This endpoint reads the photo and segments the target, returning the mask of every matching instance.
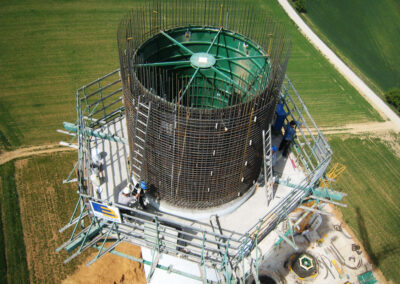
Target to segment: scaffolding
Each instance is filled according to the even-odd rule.
[[[250,6],[243,10],[236,9],[232,2],[198,1],[194,3],[176,2],[167,5],[163,3],[151,4],[134,10],[121,21],[118,30],[118,44],[129,140],[133,173],[137,180],[146,180],[157,193],[156,198],[180,208],[211,208],[238,199],[251,189],[259,175],[262,163],[262,148],[261,133],[271,122],[285,73],[290,53],[290,44],[281,25],[266,15],[260,14],[255,7]],[[151,109],[140,111],[143,107],[147,108],[151,102]],[[146,139],[139,137],[138,133],[144,133]],[[249,19],[257,19],[257,25]]]
[[[288,60],[290,47],[280,26],[269,18],[260,16],[264,21],[256,28],[250,19],[257,18],[257,13],[249,8],[239,13],[224,3],[216,6],[210,1],[200,1],[187,5],[177,1],[172,7],[164,3],[155,3],[133,13],[121,22],[118,34],[121,69],[116,70],[78,89],[76,93],[77,122],[63,125],[77,140],[77,144],[64,143],[78,149],[78,161],[65,182],[78,182],[78,200],[70,220],[60,231],[72,230],[69,239],[56,250],[64,249],[73,254],[64,261],[69,261],[92,246],[99,252],[89,265],[108,253],[116,254],[142,263],[151,267],[146,279],[150,282],[157,268],[207,283],[243,283],[251,273],[258,280],[258,267],[272,252],[264,248],[265,240],[272,232],[276,232],[280,241],[284,240],[296,248],[293,236],[294,227],[287,215],[307,200],[316,200],[316,205],[309,210],[320,210],[319,203],[341,199],[342,194],[326,189],[320,190],[319,181],[324,176],[331,160],[332,151],[285,72]],[[257,186],[257,180],[263,180],[268,190],[268,203],[259,219],[241,231],[221,227],[216,215],[207,223],[153,210],[142,210],[121,205],[115,201],[120,189],[133,178],[137,181],[144,179],[157,189],[161,198],[181,207],[209,208],[234,200]],[[294,119],[299,126],[292,150],[303,177],[296,182],[272,177],[271,129],[277,102],[282,103],[287,114],[286,123]],[[118,158],[118,169],[114,169],[113,160],[107,165],[113,174],[119,173],[118,181],[105,193],[91,178],[91,170],[97,141],[106,141],[111,150],[114,146],[121,151],[114,155]],[[160,264],[162,254],[199,264],[199,274],[194,274]],[[151,259],[140,259],[115,251],[116,246],[122,242],[128,242],[148,249],[152,252]],[[273,183],[284,185],[292,190],[278,201],[273,194]],[[159,55],[145,53],[156,49],[158,41],[167,55],[168,61],[160,61]],[[246,62],[249,70],[231,71],[239,66],[236,61]],[[284,232],[276,229],[286,219],[290,227]],[[210,271],[216,271],[216,276],[210,281]],[[222,38],[231,43],[222,43]],[[221,50],[228,53],[223,56]]]
[[[91,157],[90,144],[95,136],[113,143],[124,143],[123,139],[117,139],[111,132],[100,136],[96,134],[108,124],[112,124],[125,118],[124,106],[121,96],[122,91],[119,70],[116,70],[77,90],[77,114],[76,131],[78,143],[78,162],[74,170],[77,174],[77,179],[66,179],[78,183],[78,202],[69,222],[59,231],[62,232],[73,226],[70,238],[57,250],[65,249],[69,252],[76,251],[65,261],[67,262],[88,248],[94,247],[100,251],[90,264],[109,252],[124,256],[113,249],[122,241],[151,249],[155,254],[153,260],[137,260],[155,269],[168,269],[157,263],[157,255],[164,254],[177,256],[200,264],[204,272],[206,267],[214,269],[219,273],[221,281],[229,282],[243,280],[255,271],[255,267],[248,266],[250,262],[254,264],[260,263],[269,254],[257,255],[257,248],[262,240],[275,230],[280,223],[287,219],[287,215],[296,208],[306,199],[322,200],[325,198],[313,195],[314,189],[318,187],[318,181],[323,176],[330,161],[332,152],[326,140],[313,121],[302,101],[298,105],[294,102],[300,98],[287,77],[285,81],[285,87],[282,91],[281,96],[290,117],[302,122],[302,129],[296,140],[298,144],[303,143],[303,147],[293,145],[293,151],[305,172],[305,178],[297,184],[282,180],[277,181],[293,188],[290,194],[273,206],[267,208],[266,214],[246,232],[235,232],[224,229],[222,234],[214,226],[191,220],[189,226],[184,218],[180,219],[173,216],[156,214],[120,205],[111,199],[98,199],[90,179],[90,169]],[[119,220],[114,221],[106,220],[95,215],[91,206],[93,202],[128,213],[122,213]],[[176,271],[170,268],[174,272],[199,280],[199,276],[189,275],[183,271]],[[287,241],[292,232],[278,233]],[[308,126],[311,120],[313,130]],[[88,91],[95,86],[95,91]],[[136,259],[130,256],[125,256],[131,259]],[[208,278],[203,272],[203,277]]]

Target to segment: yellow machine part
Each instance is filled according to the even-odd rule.
[[[342,269],[341,269],[335,259],[334,260],[333,258],[332,263],[339,274],[342,275],[343,273]]]
[[[346,166],[338,163],[335,163],[333,167],[326,173],[326,179],[321,178],[320,181],[320,187],[325,187],[329,188],[329,183],[336,182],[343,172],[346,170]]]

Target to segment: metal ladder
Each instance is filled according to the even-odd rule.
[[[132,172],[139,182],[142,178],[142,173],[145,154],[146,143],[147,133],[147,128],[149,120],[151,105],[151,101],[148,105],[140,102],[140,98],[139,96],[138,101],[136,108],[136,116],[134,132],[134,138],[132,158]]]
[[[269,127],[267,131],[263,130],[262,135],[263,143],[264,165],[264,178],[266,189],[268,206],[273,197],[273,181],[272,160],[272,146],[271,129],[271,125],[269,125]]]

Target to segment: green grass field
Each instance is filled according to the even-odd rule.
[[[22,145],[34,145],[59,141],[62,136],[54,131],[65,121],[75,121],[75,89],[119,67],[116,42],[116,32],[119,21],[135,3],[127,1],[91,1],[83,3],[74,1],[30,1],[4,2],[0,2],[0,75],[0,143],[11,148]],[[239,1],[244,6],[252,2],[268,14],[272,14],[286,25],[293,42],[292,56],[289,65],[289,75],[302,95],[315,119],[322,127],[361,121],[379,120],[379,116],[366,102],[307,41],[297,30],[293,24],[275,1]]]
[[[1,214],[3,226],[3,234],[4,238],[0,244],[3,247],[0,252],[0,264],[5,255],[6,265],[0,269],[3,272],[7,273],[2,275],[2,279],[6,275],[7,283],[29,283],[29,273],[27,265],[25,245],[23,235],[23,229],[21,223],[19,202],[15,179],[15,169],[13,161],[0,166],[1,187],[0,196],[2,208]]]
[[[342,210],[345,222],[351,227],[367,251],[372,260],[387,278],[396,282],[400,277],[400,271],[398,267],[400,263],[400,193],[399,189],[400,179],[399,173],[400,165],[400,158],[394,155],[386,143],[376,138],[358,137],[344,139],[337,137],[329,140],[333,150],[335,160],[347,166],[346,170],[337,183],[336,189],[348,193],[344,201],[349,206]],[[400,139],[398,135],[392,143],[399,143]]]
[[[315,26],[319,32],[323,34],[344,57],[348,59],[347,62],[355,66],[377,86],[382,91],[386,91],[394,86],[400,87],[400,56],[398,49],[400,42],[400,31],[399,27],[400,19],[400,2],[395,0],[355,0],[351,1],[343,0],[330,1],[318,0],[307,1],[307,12],[306,16]]]
[[[30,283],[58,283],[72,273],[78,264],[82,263],[87,258],[88,254],[84,253],[66,265],[62,262],[69,256],[64,250],[56,254],[56,248],[69,238],[73,228],[61,234],[57,231],[62,227],[66,225],[72,213],[78,197],[75,188],[76,184],[64,185],[62,181],[73,167],[73,163],[76,159],[76,153],[61,153],[34,157],[25,160],[16,161],[16,180],[19,197],[19,201],[21,205],[21,219],[27,251],[28,266],[30,274]]]
[[[56,132],[64,120],[75,121],[75,89],[119,67],[116,43],[116,30],[121,17],[135,4],[129,1],[91,1],[83,3],[75,1],[29,1],[7,2],[2,1],[0,8],[0,151],[23,146],[53,143],[65,138]],[[21,211],[21,219],[28,263],[30,282],[57,282],[73,271],[77,262],[85,260],[82,256],[70,265],[64,266],[65,253],[56,254],[54,249],[66,239],[66,235],[59,235],[57,231],[68,219],[76,198],[70,186],[62,185],[62,179],[66,177],[77,154],[71,153],[29,158],[27,162],[17,161],[15,169],[16,177],[14,181],[14,166],[12,162],[1,167],[2,179],[2,192],[14,193],[17,186]],[[394,193],[395,183],[400,184],[394,169],[399,168],[399,162],[381,142],[373,140],[348,139],[344,141],[334,137],[331,141],[335,154],[335,159],[347,165],[348,169],[338,184],[338,188],[349,193],[348,203],[349,207],[344,213],[346,220],[356,231],[373,259],[388,277],[394,279],[400,278],[397,271],[399,253],[385,253],[399,242],[399,213],[395,203],[391,202],[385,193],[389,191],[395,201],[399,201],[398,193]],[[243,6],[253,3],[285,24],[293,44],[288,70],[288,74],[301,95],[319,126],[339,126],[349,123],[381,120],[378,114],[312,46],[298,31],[276,1],[247,0],[239,2]],[[20,247],[11,252],[7,242],[9,231],[14,229],[18,222],[10,224],[9,218],[3,214],[3,229],[6,247],[3,254],[0,246],[0,265],[2,256],[7,255],[7,268],[10,275],[8,253],[13,261],[23,256]],[[2,213],[14,208],[13,214],[19,214],[17,195],[0,201]],[[378,218],[373,218],[373,210],[382,215],[383,222],[376,224]],[[26,260],[25,267],[21,277],[27,277]],[[376,188],[384,188],[381,195],[376,192]],[[371,151],[380,154],[370,158]],[[390,207],[398,216],[391,216]],[[367,226],[356,222],[361,219]],[[384,226],[391,226],[386,232]],[[13,242],[22,242],[17,238]]]

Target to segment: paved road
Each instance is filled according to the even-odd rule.
[[[378,96],[344,63],[307,25],[296,12],[287,0],[278,0],[279,3],[292,20],[293,20],[303,34],[314,46],[317,49],[322,53],[347,80],[350,84],[356,88],[360,93],[385,119],[389,119],[393,125],[393,130],[400,131],[400,118],[393,110],[389,108],[383,100]]]

